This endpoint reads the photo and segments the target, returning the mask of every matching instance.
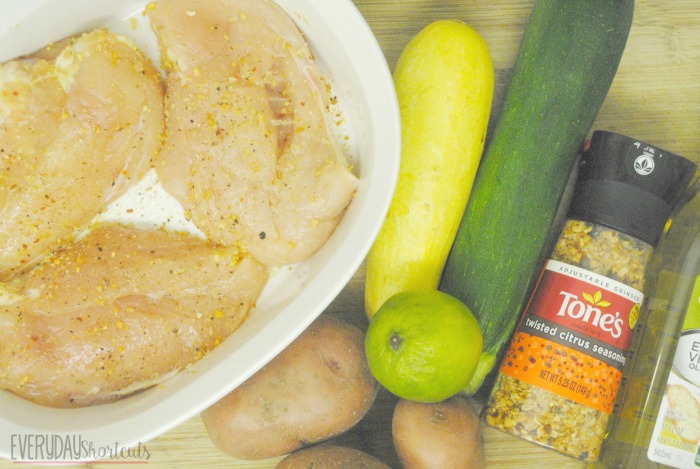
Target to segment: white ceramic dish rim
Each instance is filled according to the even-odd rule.
[[[396,182],[400,157],[400,119],[390,71],[380,48],[368,25],[351,0],[276,0],[296,22],[304,33],[323,70],[330,70],[334,90],[344,102],[344,109],[353,121],[353,156],[360,182],[356,195],[339,227],[324,247],[310,260],[293,267],[277,287],[284,296],[286,288],[302,288],[285,302],[270,302],[270,311],[256,311],[233,336],[189,369],[181,372],[154,388],[114,403],[80,409],[55,409],[35,405],[6,392],[0,392],[0,458],[26,460],[19,452],[21,446],[41,438],[72,438],[95,451],[64,453],[62,459],[87,461],[113,456],[108,449],[137,447],[193,417],[251,376],[301,333],[330,303],[346,285],[360,266],[380,228],[389,206]],[[0,61],[31,52],[51,41],[95,27],[116,24],[144,7],[146,0],[26,0],[1,6],[0,25]],[[35,461],[37,454],[28,454]]]

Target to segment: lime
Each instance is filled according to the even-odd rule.
[[[438,290],[427,289],[401,292],[390,297],[378,310],[370,322],[365,339],[365,350],[369,368],[379,383],[391,392],[401,398],[422,402],[438,402],[453,396],[466,386],[476,369],[483,346],[483,339],[479,324],[467,306],[457,299]]]

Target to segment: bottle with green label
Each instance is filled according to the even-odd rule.
[[[634,352],[625,369],[625,380],[611,426],[603,447],[602,458],[597,467],[616,468],[700,468],[700,197],[698,193],[700,185],[696,182],[689,191],[688,200],[672,218],[670,228],[661,241],[648,274],[648,284],[652,286],[643,308],[642,330],[634,337],[631,348]]]

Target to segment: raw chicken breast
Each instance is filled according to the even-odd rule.
[[[249,256],[241,254],[236,248],[217,247],[193,236],[169,233],[161,230],[143,231],[116,225],[98,226],[81,240],[60,250],[26,274],[19,275],[5,287],[4,305],[0,307],[0,387],[39,404],[60,407],[82,406],[115,400],[124,395],[153,384],[199,359],[237,329],[259,295],[267,279],[266,268]]]
[[[147,11],[160,45],[162,63],[166,71],[166,143],[155,167],[163,186],[182,204],[191,220],[213,241],[229,245],[239,244],[266,265],[290,264],[303,260],[315,252],[330,236],[354,194],[357,182],[330,129],[327,119],[328,93],[301,33],[286,13],[271,0],[161,0],[149,5]]]
[[[72,240],[74,235],[86,228],[93,217],[144,175],[160,147],[164,129],[163,84],[158,71],[133,45],[105,30],[97,30],[48,47],[32,56],[0,64],[0,260],[0,280],[34,264],[44,255]]]

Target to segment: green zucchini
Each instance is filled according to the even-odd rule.
[[[484,347],[477,372],[463,392],[474,395],[494,367],[513,332],[538,277],[540,261],[580,147],[587,135],[608,93],[626,44],[633,16],[634,0],[537,0],[528,21],[502,107],[475,178],[472,192],[444,269],[439,288],[466,303],[479,321],[484,337]]]

